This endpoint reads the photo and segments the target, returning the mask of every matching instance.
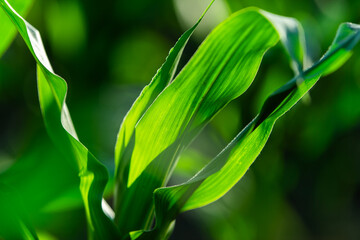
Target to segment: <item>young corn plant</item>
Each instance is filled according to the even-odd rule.
[[[115,185],[113,191],[114,204],[111,208],[103,197],[105,186],[109,180],[107,169],[80,141],[74,128],[66,102],[67,84],[64,79],[55,74],[47,57],[39,32],[18,14],[6,0],[0,0],[1,11],[0,20],[0,55],[8,47],[16,28],[30,51],[37,65],[37,82],[40,107],[48,135],[71,169],[77,176],[87,221],[88,239],[167,239],[171,234],[178,214],[210,204],[220,198],[240,180],[263,149],[276,121],[296,104],[315,85],[319,78],[336,70],[350,57],[351,51],[360,39],[360,26],[352,23],[341,24],[333,41],[326,53],[312,65],[307,61],[304,34],[300,23],[294,19],[273,14],[257,8],[248,8],[235,13],[215,28],[208,36],[182,70],[175,76],[178,63],[187,42],[205,14],[207,9],[197,22],[178,39],[165,61],[151,81],[142,91],[122,121],[115,147]],[[267,50],[280,42],[289,58],[295,76],[267,98],[258,114],[221,152],[188,181],[175,186],[167,186],[180,154],[212,119],[219,112],[231,101],[243,94],[253,82],[263,57]],[[0,237],[7,239],[38,239],[37,230],[31,220],[32,215],[38,214],[44,206],[58,196],[44,193],[41,199],[31,205],[26,200],[32,196],[25,196],[9,183],[12,175],[25,176],[24,181],[36,176],[23,173],[24,169],[14,166],[0,175]],[[16,9],[27,9],[29,1],[17,2]],[[54,176],[54,181],[62,181],[61,174]],[[62,185],[60,191],[64,191],[71,187]],[[37,161],[32,161],[33,167],[37,167]],[[47,161],[58,161],[56,157]]]

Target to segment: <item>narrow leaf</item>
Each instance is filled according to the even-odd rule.
[[[1,35],[0,40],[0,59],[14,38],[16,34],[16,29],[15,27],[10,20],[3,11],[0,11],[0,31]],[[33,0],[11,0],[10,2],[11,4],[16,10],[20,15],[25,16],[28,12],[33,3]]]
[[[136,125],[147,110],[157,97],[172,81],[176,71],[182,53],[189,39],[214,1],[212,0],[208,7],[204,12],[197,22],[180,37],[173,48],[170,50],[169,54],[164,63],[157,72],[148,86],[145,87],[140,94],[123,120],[117,138],[115,149],[116,180],[117,188],[115,199],[115,208],[118,216],[121,215],[128,223],[130,217],[122,213],[122,197],[127,186],[127,179],[128,173],[127,173],[130,163],[130,159],[125,154],[132,151],[133,145],[130,141],[134,135]],[[139,218],[144,218],[140,214]]]

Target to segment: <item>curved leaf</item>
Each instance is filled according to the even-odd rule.
[[[117,226],[124,228],[123,232],[143,229],[145,224],[137,219],[128,218],[130,214],[147,216],[144,220],[151,223],[152,195],[155,189],[165,185],[176,162],[178,155],[189,142],[217,112],[225,106],[228,102],[242,94],[249,86],[254,79],[262,58],[267,49],[278,42],[278,36],[265,17],[255,11],[241,11],[222,23],[208,36],[188,63],[182,70],[171,84],[162,91],[136,124],[132,140],[132,147],[124,156],[126,162],[131,158],[128,173],[123,175],[127,184],[126,189],[122,191],[122,198],[120,203],[122,210],[118,216]],[[135,208],[137,213],[132,212]]]
[[[170,51],[168,56],[165,61],[151,81],[142,91],[122,121],[120,129],[117,138],[115,149],[116,181],[117,189],[115,197],[115,208],[118,217],[121,215],[128,222],[131,217],[124,214],[122,209],[128,208],[122,204],[122,197],[127,186],[127,178],[128,174],[127,172],[130,165],[130,159],[126,155],[132,151],[133,145],[131,141],[135,132],[135,126],[159,94],[170,84],[174,77],[182,53],[189,39],[195,30],[214,1],[212,0],[208,7],[204,12],[197,22],[180,37],[173,48]],[[132,215],[133,217],[143,219],[143,215]],[[128,232],[125,229],[124,232]]]
[[[306,68],[308,64],[306,61],[307,59],[306,55],[305,38],[304,31],[300,23],[296,19],[277,15],[263,10],[259,10],[261,14],[263,14],[272,24],[278,33],[283,46],[285,50],[289,56],[291,61],[291,66],[294,71],[296,75],[303,71],[305,66]]]
[[[83,198],[89,227],[89,235],[96,239],[113,239],[118,234],[114,224],[105,214],[102,209],[102,195],[108,178],[108,174],[106,169],[81,143],[78,139],[71,120],[69,112],[65,103],[67,88],[66,81],[54,73],[45,52],[39,32],[21,17],[9,4],[6,0],[1,0],[0,5],[16,27],[24,40],[37,63],[38,85],[39,99],[42,113],[48,133],[56,146],[60,149],[62,153],[75,169],[78,169],[80,180],[80,189]]]
[[[152,232],[144,234],[142,238],[153,238],[162,234],[178,213],[204,206],[218,199],[226,193],[246,172],[252,163],[260,153],[268,138],[277,119],[287,112],[293,106],[312,88],[321,76],[335,70],[341,66],[351,53],[350,51],[360,39],[360,26],[350,23],[346,23],[341,25],[334,40],[329,49],[321,59],[311,67],[302,73],[300,73],[285,85],[271,95],[265,102],[260,114],[236,136],[234,140],[214,159],[191,179],[186,183],[176,186],[157,189],[154,193],[156,210],[157,222],[156,229]]]
[[[0,58],[9,46],[16,34],[16,29],[3,11],[0,11],[0,30],[1,34],[0,43]],[[10,2],[11,4],[16,10],[20,15],[25,16],[29,10],[33,3],[33,0],[11,0]]]
[[[251,8],[237,13],[221,24],[209,35],[192,58],[175,79],[162,91],[138,120],[128,139],[128,144],[120,160],[127,165],[118,177],[122,177],[122,183],[118,190],[118,211],[116,222],[122,232],[126,232],[147,228],[152,219],[151,211],[153,206],[152,197],[153,191],[157,188],[165,185],[177,161],[177,156],[201,130],[217,112],[221,110],[227,103],[241,95],[251,84],[258,70],[262,57],[266,50],[278,42],[279,36],[266,17],[255,9]],[[297,70],[302,69],[302,62],[303,56],[296,52],[304,49],[301,28],[297,22],[289,18],[282,17],[278,22],[284,31],[284,35],[281,39],[293,62],[298,64]]]

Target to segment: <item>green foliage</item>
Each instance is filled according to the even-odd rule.
[[[77,204],[79,197],[73,190],[75,185],[79,186],[87,221],[88,237],[92,239],[167,239],[173,231],[176,217],[182,212],[202,207],[219,199],[240,180],[263,149],[277,120],[294,106],[314,86],[321,76],[334,72],[350,57],[351,51],[360,39],[360,25],[345,23],[340,26],[333,42],[323,57],[311,65],[308,61],[303,30],[296,20],[272,14],[256,8],[247,8],[235,13],[215,28],[204,41],[183,69],[176,75],[178,64],[186,44],[208,10],[200,18],[195,24],[181,36],[152,80],[142,91],[123,120],[119,131],[115,148],[115,183],[111,191],[114,195],[114,213],[103,198],[106,184],[110,181],[108,171],[79,140],[66,105],[67,83],[59,76],[55,74],[47,57],[39,32],[20,16],[6,0],[0,0],[1,12],[6,14],[25,42],[37,64],[37,83],[40,106],[47,133],[55,147],[49,145],[49,150],[25,161],[31,166],[38,165],[38,174],[34,179],[34,183],[25,185],[29,189],[21,194],[30,199],[32,194],[43,191],[36,201],[27,201],[19,197],[20,184],[11,178],[16,174],[31,180],[34,173],[20,165],[15,165],[0,175],[0,207],[9,220],[0,220],[0,234],[6,238],[38,239],[38,235],[29,216],[38,214],[43,209],[61,210],[66,205]],[[280,40],[287,54],[295,76],[266,99],[258,115],[212,160],[186,182],[173,186],[167,186],[177,164],[179,156],[214,117],[231,101],[243,94],[251,85],[257,73],[264,54]],[[0,53],[4,52],[13,37],[10,22],[4,21],[0,28],[6,35],[0,39]],[[53,193],[38,182],[47,181],[47,173],[56,176],[47,184],[58,191]],[[28,2],[24,1],[22,6],[17,6],[22,14],[28,7]],[[73,177],[58,184],[62,174]],[[49,161],[40,160],[47,156]],[[40,189],[30,189],[40,185]],[[154,218],[156,226],[152,228]]]
[[[0,13],[0,27],[1,31],[0,48],[0,56],[2,56],[5,51],[9,46],[11,42],[14,38],[16,33],[16,30],[11,21],[2,10]],[[13,0],[9,2],[11,3],[13,8],[21,15],[26,15],[30,8],[33,2],[33,0]]]

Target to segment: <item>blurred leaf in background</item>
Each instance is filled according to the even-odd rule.
[[[69,1],[48,1],[46,4],[45,9],[46,29],[49,36],[49,39],[48,39],[53,47],[54,52],[56,56],[61,57],[76,58],[76,56],[86,49],[87,45],[86,39],[87,33],[86,34],[87,29],[85,17],[84,10],[81,5],[78,1]]]

